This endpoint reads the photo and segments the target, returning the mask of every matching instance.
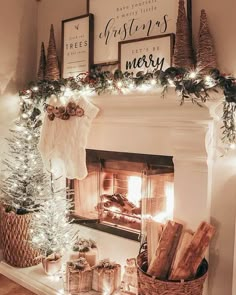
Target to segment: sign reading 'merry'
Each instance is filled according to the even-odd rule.
[[[164,35],[156,37],[152,37],[139,40],[120,42],[119,45],[119,58],[120,70],[124,72],[129,72],[135,74],[140,71],[148,72],[152,72],[156,70],[163,71],[171,66],[171,60],[173,41],[173,34]]]
[[[178,0],[111,0],[89,0],[90,8],[90,13],[94,13],[94,19],[95,23],[94,30],[94,46],[95,50],[94,55],[94,63],[96,64],[110,62],[118,60],[118,42],[140,38],[155,36],[170,33],[175,33],[178,10]]]

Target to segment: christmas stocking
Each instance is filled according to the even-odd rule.
[[[83,97],[80,97],[75,100],[68,103],[67,107],[61,106],[46,105],[47,114],[46,114],[44,119],[39,144],[39,149],[47,169],[50,170],[51,162],[53,167],[56,162],[62,164],[63,172],[66,177],[71,179],[75,178],[82,179],[87,176],[86,157],[86,151],[87,139],[92,122],[98,113],[99,109]]]

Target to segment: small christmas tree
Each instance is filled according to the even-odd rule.
[[[179,0],[178,17],[177,16],[176,32],[175,43],[173,59],[173,66],[187,68],[187,69],[191,69],[194,67],[193,52],[190,32],[189,25],[187,18],[184,3],[186,2],[183,0]]]
[[[198,39],[197,58],[197,67],[201,72],[206,73],[207,73],[212,69],[217,67],[216,56],[213,39],[210,33],[209,27],[208,25],[207,16],[205,10],[201,10],[200,22],[200,26]]]
[[[28,101],[28,103],[22,102],[23,106],[22,115],[16,122],[16,128],[10,130],[12,137],[7,139],[9,148],[8,151],[8,155],[3,162],[5,169],[4,171],[6,178],[2,180],[1,192],[2,190],[1,200],[7,211],[12,211],[18,214],[25,214],[37,210],[41,202],[43,202],[48,195],[48,188],[50,188],[50,183],[48,175],[44,171],[42,159],[37,147],[40,133],[40,127],[41,123],[40,116],[40,111],[32,104],[34,103]],[[28,100],[27,92],[24,99]]]
[[[45,79],[46,65],[46,58],[45,51],[44,42],[42,42],[41,47],[41,51],[39,63],[38,73],[37,76],[38,80],[43,80]]]
[[[54,180],[51,173],[52,180],[51,183],[51,192],[49,200],[48,200],[41,205],[39,210],[34,216],[31,223],[30,232],[30,241],[33,247],[40,252],[43,257],[47,257],[53,254],[61,255],[65,249],[71,249],[72,246],[77,237],[77,232],[70,223],[69,219],[68,214],[71,210],[73,206],[72,202],[68,197],[68,192],[66,198],[66,189],[62,188],[56,189],[56,183],[60,180],[58,179]]]
[[[47,199],[50,188],[50,179],[48,174],[44,172],[43,164],[37,147],[41,122],[40,115],[40,111],[31,99],[31,90],[21,92],[21,117],[17,120],[15,128],[10,131],[12,136],[7,139],[9,147],[7,156],[3,163],[5,168],[4,172],[5,174],[1,184],[1,193],[0,197],[2,206],[1,219],[1,234],[3,254],[4,260],[12,266],[21,267],[27,267],[40,263],[38,258],[39,253],[33,249],[28,241],[29,235],[28,229],[32,217],[39,208],[40,204]],[[35,87],[33,91],[37,91]]]
[[[49,42],[48,47],[47,55],[46,68],[45,79],[48,80],[58,80],[60,77],[59,63],[56,50],[56,44],[54,34],[54,30],[53,25],[51,25]]]

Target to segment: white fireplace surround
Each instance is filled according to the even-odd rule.
[[[227,295],[236,294],[232,292],[233,278],[234,230],[236,200],[236,191],[231,179],[236,176],[235,152],[232,152],[224,157],[220,157],[221,136],[219,127],[221,123],[219,118],[222,107],[222,96],[212,100],[201,108],[191,102],[186,102],[180,107],[180,100],[172,89],[162,98],[160,89],[152,92],[138,92],[127,95],[117,95],[95,96],[89,98],[92,103],[99,107],[100,111],[93,123],[88,140],[87,148],[101,150],[162,155],[173,156],[175,174],[174,175],[174,191],[175,195],[174,218],[185,223],[188,228],[195,230],[201,221],[209,221],[217,227],[217,233],[211,245],[209,259],[210,268],[209,277],[209,285],[206,292],[207,295]]]
[[[210,219],[211,191],[210,192],[211,178],[209,170],[209,154],[212,148],[212,144],[211,140],[213,133],[213,129],[212,118],[210,117],[208,107],[201,108],[187,101],[181,108],[178,98],[174,93],[166,95],[166,98],[160,98],[160,92],[149,95],[138,93],[131,95],[94,97],[90,98],[93,103],[99,107],[100,111],[92,126],[89,137],[87,147],[91,149],[160,155],[173,156],[175,174],[174,179],[175,202],[174,217],[187,223],[188,227],[195,230],[201,221]]]

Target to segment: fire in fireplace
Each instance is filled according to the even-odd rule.
[[[170,218],[173,212],[173,199],[174,167],[172,157],[142,154],[126,153],[105,151],[93,150],[87,150],[87,161],[88,174],[86,178],[82,180],[75,180],[69,181],[70,187],[74,189],[75,193],[74,200],[75,204],[74,213],[74,217],[81,222],[90,226],[94,223],[108,227],[115,228],[126,231],[140,233],[142,225],[141,220],[151,218],[158,221]]]

